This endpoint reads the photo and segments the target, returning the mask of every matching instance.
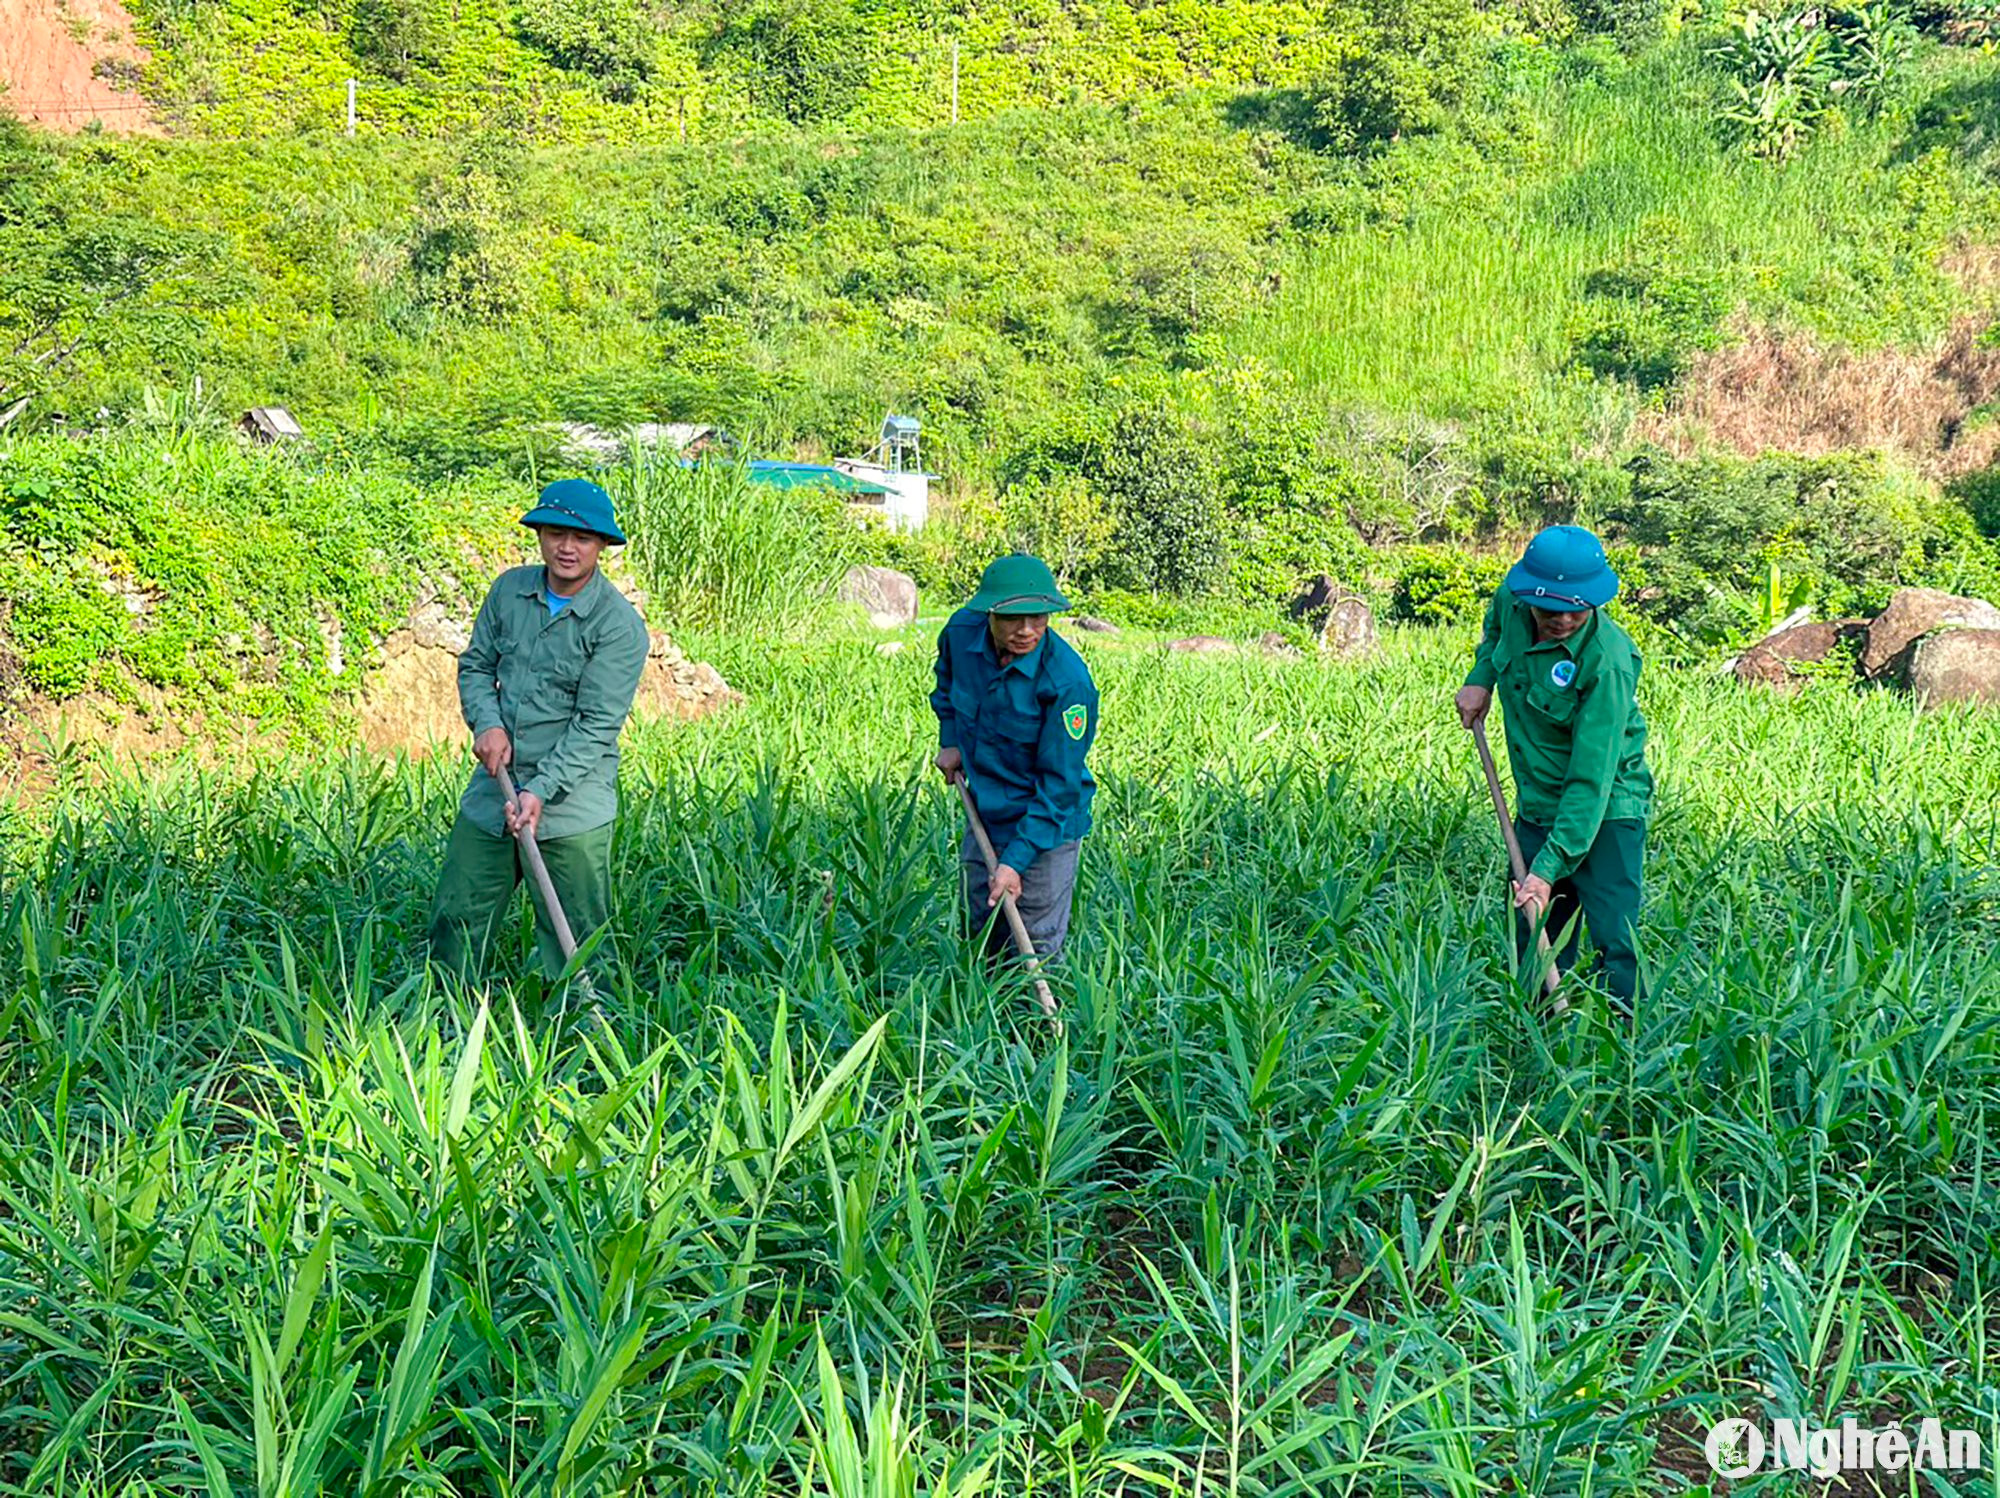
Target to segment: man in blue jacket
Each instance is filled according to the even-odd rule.
[[[1045,563],[1018,553],[988,566],[975,596],[949,620],[939,636],[932,704],[940,725],[936,766],[949,780],[963,775],[999,858],[993,878],[969,829],[960,852],[969,934],[985,928],[989,957],[1007,949],[1007,930],[992,917],[1003,895],[1012,895],[1037,952],[1046,960],[1059,956],[1069,928],[1080,841],[1090,828],[1094,782],[1085,762],[1097,729],[1098,694],[1087,668],[1073,647],[1048,628],[1050,614],[1070,608]]]

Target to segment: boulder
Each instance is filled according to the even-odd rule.
[[[1237,642],[1211,635],[1197,635],[1169,642],[1168,649],[1179,653],[1209,656],[1232,655],[1239,653],[1240,647]]]
[[[2000,705],[2000,628],[1955,629],[1923,639],[1915,648],[1910,669],[1910,686],[1919,704],[1929,706],[1952,702],[1973,702]]]
[[[1906,679],[1917,642],[1937,630],[1961,628],[1984,630],[2000,629],[2000,609],[1981,599],[1952,595],[1936,589],[1907,588],[1896,591],[1886,608],[1869,625],[1861,659],[1862,672],[1872,681],[1900,682]]]
[[[1275,631],[1267,631],[1260,638],[1259,644],[1264,653],[1270,656],[1288,659],[1301,659],[1301,653],[1282,633]]]
[[[1316,635],[1321,652],[1338,658],[1352,658],[1373,652],[1378,642],[1377,624],[1372,608],[1360,597],[1348,596],[1335,601]]]
[[[1307,582],[1286,606],[1290,617],[1310,626],[1323,653],[1341,658],[1368,653],[1377,645],[1378,635],[1375,617],[1368,603],[1323,573]]]
[[[1081,631],[1115,636],[1120,633],[1119,627],[1103,619],[1087,615],[1076,615],[1074,622],[1076,628]]]
[[[470,622],[453,616],[444,604],[435,597],[420,604],[410,612],[405,624],[414,645],[422,648],[442,650],[457,656],[468,647],[470,635]]]
[[[1822,663],[1843,643],[1863,635],[1868,624],[1859,618],[1804,623],[1776,631],[1745,651],[1734,663],[1733,674],[1741,681],[1776,687],[1793,685],[1798,674],[1793,667]]]
[[[885,567],[859,566],[848,570],[839,587],[838,596],[841,601],[861,604],[867,611],[871,621],[878,629],[899,629],[914,622],[918,612],[918,591],[915,581],[906,574]]]

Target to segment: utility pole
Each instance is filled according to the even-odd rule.
[[[347,81],[346,123],[346,136],[353,138],[356,132],[356,80],[350,77]]]

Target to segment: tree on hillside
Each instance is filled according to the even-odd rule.
[[[520,148],[501,136],[484,136],[471,142],[444,168],[420,182],[416,230],[408,250],[408,272],[416,300],[436,313],[475,320],[499,317],[513,311],[520,301],[520,281],[527,262],[527,248],[510,211],[508,183],[520,180]]]
[[[520,0],[515,21],[521,37],[560,67],[586,73],[599,80],[607,97],[623,103],[634,98],[657,70],[658,31],[651,11],[639,0]]]
[[[419,71],[439,66],[450,40],[449,20],[436,0],[355,0],[349,27],[349,44],[355,55],[396,81],[406,81]]]
[[[832,118],[847,111],[867,78],[868,31],[849,0],[759,0],[731,13],[717,34],[714,51],[733,56],[746,71],[749,91],[762,104],[798,124]]]
[[[1367,150],[1406,135],[1439,129],[1451,107],[1467,96],[1478,76],[1487,33],[1474,0],[1361,0],[1350,22],[1360,42],[1307,91],[1307,100],[1322,147],[1340,151]]]
[[[1117,418],[1099,465],[1098,485],[1114,505],[1117,518],[1117,555],[1139,585],[1175,596],[1194,596],[1218,583],[1227,564],[1220,507],[1211,461],[1188,428],[1169,406],[1158,403],[1131,408]]]

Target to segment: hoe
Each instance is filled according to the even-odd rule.
[[[1483,721],[1474,725],[1472,731],[1510,860],[1515,884],[1524,883],[1529,875],[1486,735]],[[1559,979],[1545,925],[1538,920],[1535,931],[1539,964],[1542,968],[1544,993],[1552,1000],[1555,1012],[1559,1014],[1567,1010],[1567,1001],[1558,995]]]

